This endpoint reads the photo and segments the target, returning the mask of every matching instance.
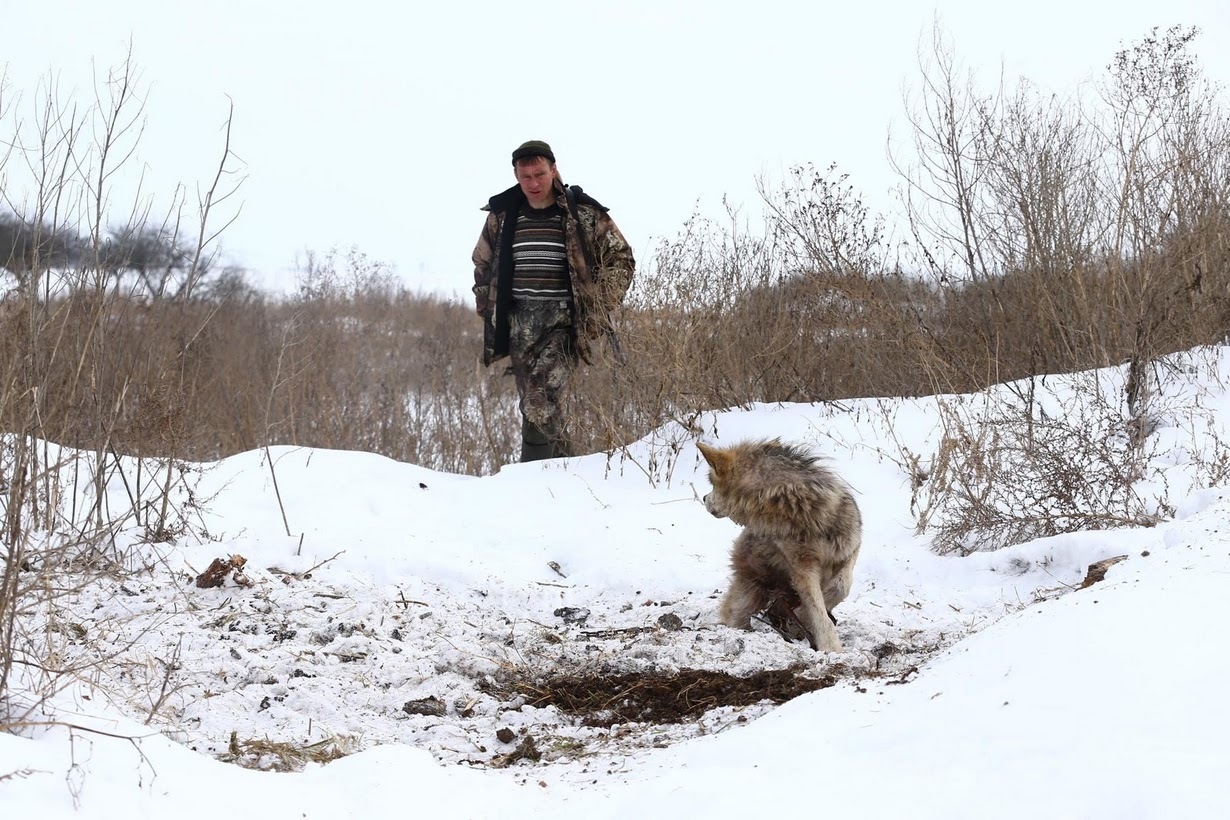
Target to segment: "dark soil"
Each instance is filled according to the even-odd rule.
[[[551,705],[578,718],[586,726],[605,727],[628,722],[670,724],[693,720],[712,709],[724,706],[742,707],[765,701],[780,704],[806,693],[833,686],[842,677],[843,667],[836,665],[817,677],[805,675],[798,669],[765,670],[745,677],[738,677],[720,671],[688,670],[665,674],[629,673],[608,676],[598,675],[556,676],[531,681],[506,678],[486,687],[491,693],[506,697],[525,696],[527,705],[541,708]]]

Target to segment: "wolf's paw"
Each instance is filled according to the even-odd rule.
[[[842,653],[845,651],[843,645],[839,640],[834,639],[833,641],[817,644],[813,643],[812,647],[815,651],[822,652]]]

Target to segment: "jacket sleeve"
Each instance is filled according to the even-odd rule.
[[[470,289],[474,294],[474,307],[479,316],[486,317],[491,316],[492,302],[494,295],[492,291],[497,270],[492,261],[496,256],[496,236],[499,230],[499,218],[494,214],[487,214],[487,221],[483,224],[481,233],[470,257],[474,265],[474,284]]]
[[[487,221],[482,227],[482,231],[474,248],[474,253],[470,253],[470,261],[474,263],[474,284],[470,289],[474,294],[475,311],[482,317],[490,316],[494,297],[492,290],[496,276],[496,268],[493,263],[496,253],[496,236],[499,229],[499,220],[495,214],[487,214]]]
[[[492,307],[494,271],[493,261],[495,254],[495,244],[498,231],[498,216],[490,212],[472,254],[472,261],[474,265],[474,282],[472,289],[475,299],[476,311],[479,316],[486,317],[490,316]]]
[[[615,223],[606,212],[600,212],[595,224],[595,252],[598,271],[597,279],[604,310],[611,311],[617,308],[622,302],[631,284],[635,270],[635,261],[631,247]]]

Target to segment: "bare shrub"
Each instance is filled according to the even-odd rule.
[[[1128,526],[1151,526],[1158,521],[1157,504],[1138,495],[1135,484],[1141,479],[1144,455],[1136,447],[1121,407],[1105,404],[1100,386],[1091,383],[1081,395],[1099,400],[1065,407],[1055,395],[1042,402],[1033,392],[1040,387],[1031,380],[1016,394],[1005,390],[940,403],[944,430],[935,461],[924,471],[927,477],[920,498],[919,522],[933,535],[936,552],[970,554],[1067,532]]]
[[[234,191],[222,183],[233,166],[228,131],[216,178],[202,194],[179,267],[182,285],[159,312],[150,313],[125,288],[120,265],[104,265],[114,175],[134,158],[143,116],[137,71],[130,57],[99,80],[90,104],[78,105],[61,97],[53,79],[44,81],[28,112],[0,105],[12,151],[0,158],[6,178],[6,205],[11,208],[6,265],[14,276],[0,302],[0,443],[0,519],[0,725],[21,721],[69,680],[81,677],[108,657],[69,662],[56,651],[59,641],[83,638],[71,625],[56,622],[56,606],[76,589],[136,566],[135,540],[164,540],[184,530],[185,500],[192,501],[180,457],[191,428],[195,343],[210,323],[208,312],[192,313],[192,287],[202,279],[216,234],[210,223],[216,207]],[[120,454],[123,439],[142,441],[136,452],[158,451],[155,460],[130,459]],[[164,224],[186,225],[182,195],[177,195],[174,212]],[[144,232],[141,208],[132,209],[135,221],[120,232]],[[24,703],[12,701],[14,675],[19,675]],[[157,349],[148,346],[170,338],[175,341]],[[118,491],[126,501],[112,506]]]
[[[767,219],[755,230],[730,209],[723,224],[696,214],[675,239],[663,241],[640,271],[618,325],[627,366],[604,364],[578,374],[570,416],[586,420],[579,440],[582,451],[611,450],[655,431],[648,464],[638,465],[655,480],[667,478],[682,444],[694,438],[710,409],[782,401],[832,401],[884,390],[907,394],[927,392],[932,386],[914,362],[935,352],[918,318],[935,302],[928,286],[889,267],[889,248],[880,223],[874,220],[844,176],[807,167],[794,169],[791,180],[778,192],[761,183]]]
[[[1067,102],[1040,94],[1028,85],[982,93],[972,76],[962,77],[950,46],[938,30],[920,60],[922,81],[911,102],[914,155],[911,163],[898,163],[915,264],[943,288],[943,311],[923,322],[941,352],[935,383],[959,386],[962,392],[1012,380],[1128,363],[1118,394],[1094,391],[1081,415],[1059,412],[1043,419],[1032,402],[1005,403],[974,417],[955,418],[937,456],[939,481],[929,489],[934,505],[950,513],[936,534],[939,548],[969,550],[1107,522],[1148,522],[1156,511],[1132,494],[1158,406],[1157,362],[1167,354],[1227,338],[1226,205],[1230,198],[1228,118],[1217,89],[1203,81],[1189,48],[1198,32],[1180,27],[1151,34],[1116,54],[1094,100],[1079,96]]]
[[[1228,186],[1227,116],[1216,89],[1203,81],[1188,49],[1197,32],[1177,27],[1158,37],[1156,32],[1117,54],[1099,91],[1100,107],[1078,97],[1066,102],[1040,93],[1025,81],[1014,91],[981,92],[972,76],[962,78],[951,48],[938,30],[920,60],[922,80],[910,103],[914,153],[910,161],[896,160],[917,267],[952,290],[960,304],[950,325],[972,357],[982,341],[982,359],[1012,366],[996,370],[996,380],[1103,365],[1172,352],[1225,330],[1219,287],[1207,288],[1208,259],[1185,242],[1207,248],[1210,239],[1224,253],[1215,225],[1224,226]],[[1024,359],[1000,361],[1005,351],[1028,351]],[[970,373],[989,372],[972,360]],[[1182,272],[1175,267],[1177,255],[1184,256]]]
[[[1174,514],[1170,499],[1224,483],[1230,458],[1224,426],[1211,408],[1220,398],[1208,396],[1200,386],[1224,367],[1225,347],[1206,347],[1158,358],[1146,370],[1148,403],[1146,414],[1130,411],[1123,387],[1132,374],[1130,366],[1016,381],[981,393],[938,399],[940,438],[929,456],[914,456],[899,444],[902,460],[914,477],[914,504],[918,531],[932,533],[936,551],[965,554],[1007,546],[1036,538],[1083,530],[1152,525]]]
[[[395,286],[385,266],[353,249],[343,255],[335,251],[311,261],[304,273],[298,297],[272,309],[284,333],[282,348],[289,354],[277,383],[270,388],[269,442],[372,451],[439,470],[479,474],[492,472],[509,459],[515,448],[515,392],[506,384],[480,376],[475,365],[481,343],[480,329],[469,308],[432,296],[415,295]]]
[[[571,420],[570,438],[579,452],[614,451],[625,462],[633,456],[624,446],[656,430],[657,436],[648,463],[634,462],[652,481],[667,480],[681,445],[695,437],[698,414],[713,407],[738,405],[747,399],[723,365],[739,355],[732,347],[739,342],[719,329],[741,291],[772,278],[764,240],[742,229],[738,214],[728,210],[729,229],[697,214],[692,217],[676,239],[661,242],[652,258],[642,261],[624,307],[614,319],[625,361],[621,366],[611,348],[599,345],[595,367],[583,367],[574,375],[564,415]]]

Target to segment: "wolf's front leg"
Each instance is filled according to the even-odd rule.
[[[792,580],[793,585],[800,598],[804,624],[808,631],[812,648],[818,651],[837,652],[844,651],[833,623],[829,616],[824,596],[818,579],[814,573],[808,572],[796,575]]]
[[[737,571],[736,572],[719,608],[719,617],[722,623],[730,627],[747,630],[751,628],[751,616],[765,608],[768,603],[768,592],[762,586]]]

